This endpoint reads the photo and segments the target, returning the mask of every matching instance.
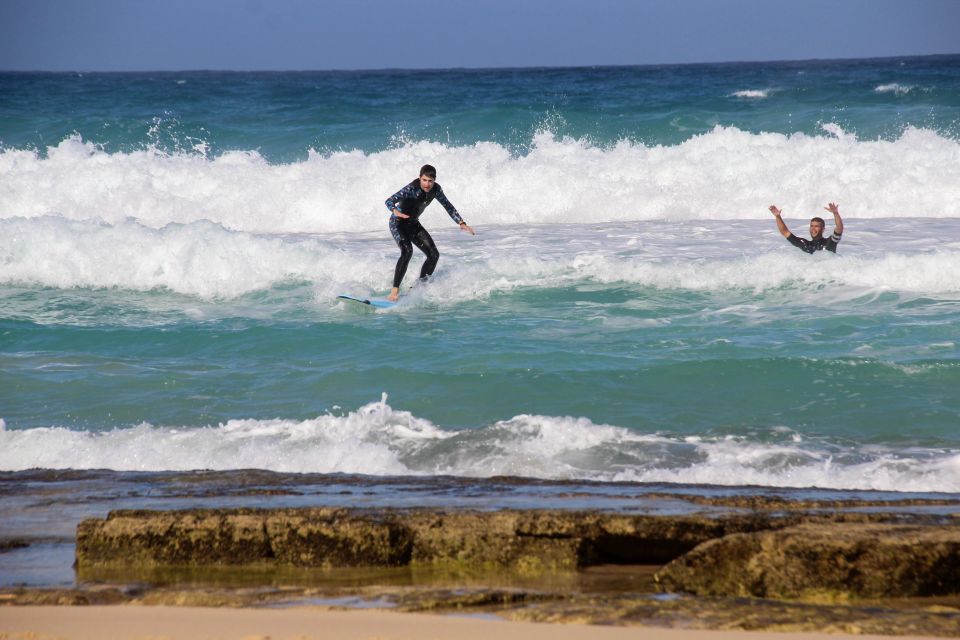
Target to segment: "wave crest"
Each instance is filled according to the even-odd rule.
[[[897,95],[906,95],[916,88],[912,85],[904,85],[897,83],[890,83],[876,86],[874,90],[877,93],[893,93]]]
[[[158,427],[147,424],[100,433],[80,432],[57,428],[0,431],[0,470],[17,471],[35,468],[64,469],[101,469],[149,471],[206,469],[219,470],[254,468],[283,472],[342,473],[377,475],[446,475],[480,477],[504,475],[539,478],[608,481],[664,482],[937,492],[960,492],[960,452],[948,450],[897,450],[875,446],[856,448],[825,440],[807,438],[783,428],[772,428],[766,438],[750,439],[740,436],[695,437],[638,433],[616,426],[595,424],[585,418],[521,415],[474,430],[447,431],[421,418],[389,406],[384,398],[343,416],[328,415],[305,421],[273,420],[233,420],[215,427],[197,428]]]
[[[765,99],[769,97],[771,89],[750,89],[746,90],[735,91],[731,95],[731,97],[750,99]]]
[[[824,136],[751,133],[726,126],[673,146],[649,146],[625,140],[611,146],[597,146],[584,139],[559,138],[548,132],[537,133],[527,154],[519,156],[495,141],[457,147],[436,142],[408,142],[397,148],[370,154],[359,151],[311,153],[305,161],[273,166],[255,151],[230,151],[212,159],[197,153],[166,154],[154,149],[128,153],[107,153],[74,135],[48,150],[46,158],[35,152],[9,149],[0,151],[0,219],[54,214],[73,220],[100,219],[114,224],[131,217],[152,228],[206,220],[233,230],[263,233],[324,233],[380,230],[386,223],[385,199],[409,180],[418,167],[427,161],[440,168],[440,180],[450,198],[473,225],[584,223],[648,220],[752,219],[772,201],[818,204],[829,201],[856,203],[861,217],[948,217],[960,215],[960,143],[925,129],[909,129],[896,141],[863,141],[832,126]]]

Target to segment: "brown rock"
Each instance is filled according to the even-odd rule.
[[[669,564],[657,574],[656,579],[662,591],[681,591],[710,596],[751,596],[767,598],[826,599],[924,596],[960,593],[960,526],[922,526],[862,523],[801,524],[780,530],[736,534],[707,542]]]
[[[195,510],[171,512],[113,511],[105,520],[91,519],[79,523],[77,535],[77,567],[122,566],[242,565],[263,564],[309,567],[402,566],[409,564],[509,567],[517,571],[563,570],[603,563],[663,564],[703,542],[733,532],[778,526],[769,517],[743,516],[712,518],[697,516],[661,517],[564,511],[504,511],[486,512],[427,510],[357,510],[316,508],[312,509],[275,509]]]
[[[503,568],[521,574],[569,570],[603,564],[668,565],[658,573],[659,589],[703,595],[838,599],[853,597],[917,596],[960,593],[960,527],[955,524],[886,524],[893,516],[854,514],[728,514],[721,516],[649,516],[594,512],[523,510],[483,512],[422,509],[400,510],[363,510],[316,508],[195,510],[172,512],[114,511],[104,520],[85,520],[77,527],[77,569],[228,566],[353,567],[449,566],[459,569]]]

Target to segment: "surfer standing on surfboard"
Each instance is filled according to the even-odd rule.
[[[452,204],[445,196],[441,187],[436,181],[436,169],[430,165],[424,165],[420,170],[419,178],[412,181],[385,201],[386,206],[390,212],[389,227],[392,235],[401,250],[401,254],[397,262],[391,291],[387,299],[395,302],[399,297],[399,288],[405,274],[413,252],[412,245],[416,245],[426,256],[419,278],[423,281],[433,273],[439,258],[439,253],[430,235],[418,220],[426,207],[435,199],[442,204],[453,221],[457,223],[461,229],[475,236],[474,230],[465,222]]]

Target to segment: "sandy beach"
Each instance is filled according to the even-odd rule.
[[[37,607],[0,607],[0,640],[130,640],[134,639],[207,640],[211,639],[264,640],[294,639],[299,640],[428,640],[454,638],[461,640],[485,640],[494,636],[500,640],[562,640],[587,638],[601,640],[731,640],[735,638],[793,640],[838,637],[825,634],[682,630],[645,627],[616,627],[569,624],[558,625],[503,621],[485,617],[455,616],[356,610],[351,611],[304,608],[278,610],[143,606]],[[905,639],[918,636],[899,636]]]

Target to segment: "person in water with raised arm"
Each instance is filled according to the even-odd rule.
[[[399,288],[405,274],[413,252],[412,245],[416,245],[426,256],[420,275],[420,280],[425,280],[433,273],[439,258],[439,253],[429,233],[419,222],[419,218],[426,207],[435,199],[441,203],[453,221],[459,225],[460,229],[475,235],[474,230],[465,222],[452,204],[446,197],[439,183],[436,182],[436,169],[430,165],[424,165],[420,170],[419,178],[412,181],[387,199],[385,203],[390,212],[389,227],[392,235],[401,250],[401,254],[396,264],[392,288],[387,300],[397,301],[399,297]]]
[[[835,253],[843,232],[843,224],[837,203],[829,203],[825,210],[833,214],[835,229],[829,238],[824,238],[823,234],[825,227],[825,221],[819,217],[811,218],[810,227],[811,240],[800,238],[791,233],[782,219],[782,211],[773,204],[768,208],[775,218],[780,233],[792,244],[805,252],[812,254],[817,251],[825,249]]]

